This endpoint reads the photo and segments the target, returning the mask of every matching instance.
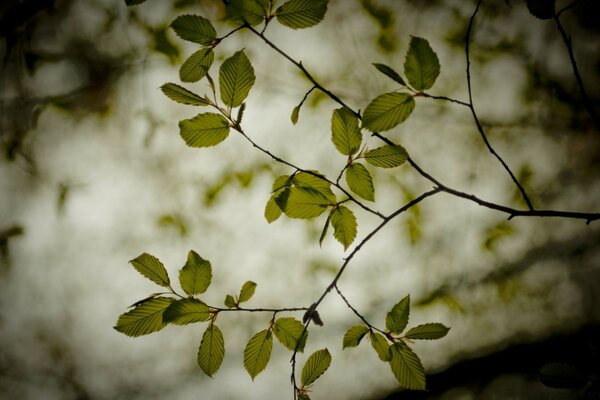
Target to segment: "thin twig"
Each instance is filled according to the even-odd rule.
[[[349,309],[358,317],[372,330],[376,330],[385,335],[385,331],[382,330],[373,325],[367,321],[365,317],[360,314],[356,309],[357,308],[353,307],[345,296],[341,291],[337,283],[333,286],[338,294],[342,299]]]
[[[579,3],[583,1],[581,0],[574,0],[574,1],[557,12],[556,13],[556,17],[560,17],[561,14],[566,11],[574,7]]]
[[[491,145],[475,111],[472,95],[472,88],[470,72],[470,38],[475,19],[480,7],[482,0],[478,0],[476,7],[470,19],[465,39],[466,69],[467,84],[468,88],[469,104],[475,124],[486,146],[492,155],[494,155],[508,173],[520,192],[529,210],[533,210],[533,206],[523,187],[504,160],[495,150]]]
[[[422,92],[417,95],[424,97],[439,100],[443,100],[458,104],[466,107],[470,108],[470,104],[462,101],[451,98],[444,96],[439,96],[431,95],[427,93],[423,92]]]

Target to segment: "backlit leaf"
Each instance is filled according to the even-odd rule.
[[[440,66],[438,58],[436,54],[429,45],[428,41],[422,38],[412,36],[410,42],[409,49],[406,56],[404,66],[404,72],[410,85],[415,89],[420,91],[430,89],[435,82],[440,72]]]
[[[304,326],[301,321],[291,317],[287,317],[283,318],[278,318],[273,326],[273,333],[282,345],[293,351],[296,350],[300,352],[303,352],[307,338],[308,332],[304,330]]]
[[[293,182],[293,180],[290,175],[283,175],[276,178],[272,186],[272,192],[274,193],[278,191],[287,187],[291,186]]]
[[[318,24],[324,17],[326,13],[328,4],[328,0],[290,0],[281,5],[275,12],[278,22],[285,26],[295,29],[307,28]]]
[[[260,24],[265,19],[269,5],[268,0],[231,0],[227,7],[227,18],[237,24],[242,24],[247,23],[252,26]]]
[[[180,284],[185,293],[191,296],[204,293],[210,285],[212,277],[212,271],[210,261],[205,260],[194,251],[190,251],[188,254],[186,263],[179,273]]]
[[[177,325],[184,325],[197,322],[207,321],[211,316],[210,309],[206,304],[201,301],[196,299],[187,298],[185,299],[181,299],[174,302],[166,309],[163,315],[163,321],[166,323],[173,323]]]
[[[314,218],[322,214],[327,208],[331,204],[331,200],[319,191],[314,189],[299,187],[293,187],[283,191],[275,200],[286,215],[291,218],[300,218],[305,219]]]
[[[390,349],[391,353],[390,367],[400,385],[405,388],[413,390],[425,390],[425,372],[420,360],[416,354],[407,346],[403,343],[399,342],[392,345]]]
[[[388,66],[384,64],[378,63],[373,63],[374,66],[382,73],[403,86],[406,86],[406,84],[402,78],[395,70]]]
[[[193,118],[183,120],[179,122],[180,134],[188,146],[195,147],[207,147],[216,145],[220,143],[228,137],[230,128],[227,120],[222,115],[214,113],[202,113]]]
[[[355,238],[357,233],[357,222],[355,217],[351,210],[344,206],[338,206],[332,210],[331,217],[331,224],[334,229],[334,236],[344,247],[345,250],[351,245]]]
[[[332,141],[339,152],[345,155],[353,155],[359,150],[362,142],[362,137],[359,126],[359,121],[352,111],[347,108],[342,108],[334,110],[331,121]]]
[[[160,330],[167,325],[163,321],[163,312],[173,303],[174,299],[170,298],[158,297],[146,301],[140,304],[128,312],[121,315],[118,320],[114,329],[126,335],[134,337],[146,335]]]
[[[252,281],[248,281],[243,284],[243,285],[240,291],[239,297],[238,300],[239,303],[245,302],[251,299],[255,292],[256,286],[258,285],[254,282]]]
[[[410,94],[393,92],[380,95],[373,100],[366,108],[363,115],[363,127],[374,132],[378,132],[390,130],[407,119],[412,112],[415,106],[414,98]]]
[[[134,268],[144,276],[159,285],[165,287],[170,287],[170,279],[164,266],[159,259],[147,253],[143,253],[143,254],[130,261]]]
[[[172,100],[179,103],[197,106],[205,106],[209,104],[209,102],[203,98],[196,94],[180,86],[173,83],[167,83],[163,85],[162,84],[161,89],[164,94]]]
[[[299,118],[300,106],[297,106],[293,108],[291,115],[291,120],[294,125],[297,124]]]
[[[219,79],[221,98],[225,104],[232,108],[240,106],[247,96],[255,81],[254,70],[247,57],[243,51],[239,51],[224,61],[220,68]]]
[[[351,328],[347,330],[343,338],[343,348],[354,347],[358,346],[362,339],[366,334],[370,332],[369,328],[363,325],[359,325]]]
[[[393,333],[400,334],[405,329],[407,324],[408,324],[410,311],[410,294],[405,297],[391,308],[386,317],[386,329]]]
[[[181,81],[186,82],[196,82],[203,78],[207,73],[214,60],[214,53],[211,48],[202,48],[194,53],[187,59],[184,62],[181,66],[179,72]]]
[[[377,354],[379,358],[383,361],[389,361],[391,358],[390,346],[388,342],[383,335],[379,334],[380,333],[371,332],[369,336],[370,341],[373,348]]]
[[[371,201],[375,201],[375,193],[372,178],[367,169],[361,163],[354,163],[346,168],[345,175],[347,184],[351,191],[366,200]]]
[[[275,200],[275,196],[271,196],[268,201],[265,207],[264,214],[265,218],[269,224],[270,223],[271,223],[278,219],[282,214],[282,211],[278,204],[277,204]]]
[[[171,24],[171,26],[175,32],[181,39],[205,45],[211,45],[216,37],[216,32],[213,26],[209,20],[198,15],[181,15],[174,20]]]
[[[431,340],[438,339],[443,337],[447,334],[450,329],[442,324],[438,323],[427,323],[412,328],[407,331],[404,336],[408,339],[412,339]]]
[[[319,238],[319,245],[321,246],[324,239],[325,239],[328,229],[330,222],[331,216],[331,212],[327,217],[326,221],[323,227],[321,234]]]
[[[236,306],[235,301],[233,296],[228,294],[225,299],[224,301],[224,305],[228,308],[232,308]]]
[[[364,156],[367,162],[377,167],[384,168],[391,168],[396,167],[404,163],[408,157],[407,151],[401,145],[386,145],[379,148],[368,151]]]
[[[263,330],[254,335],[247,344],[244,351],[244,366],[253,380],[261,372],[265,369],[269,361],[271,354],[273,342],[272,334],[270,330]]]
[[[223,334],[217,326],[213,323],[208,325],[208,326],[203,336],[199,349],[197,357],[197,361],[201,369],[206,375],[211,376],[218,371],[224,358],[225,351]]]
[[[323,176],[317,172],[319,171],[312,171],[319,176],[316,176],[306,172],[300,172],[294,175],[292,182],[296,187],[305,188],[311,190],[316,190],[322,194],[329,199],[332,203],[336,201],[336,198],[334,194],[331,189],[331,184],[326,180],[319,177],[320,176]]]
[[[309,386],[317,380],[329,367],[331,363],[331,355],[327,349],[320,349],[322,350],[315,351],[307,360],[302,370],[301,381],[303,387]]]

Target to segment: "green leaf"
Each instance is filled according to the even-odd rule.
[[[303,368],[301,378],[302,386],[305,387],[315,382],[329,367],[331,363],[331,355],[327,349],[320,349],[322,350],[315,351],[307,360]]]
[[[225,104],[232,108],[240,106],[247,96],[255,81],[254,70],[243,50],[237,52],[224,61],[220,68],[219,79],[221,98]]]
[[[260,24],[266,17],[269,4],[268,5],[268,0],[232,0],[227,6],[227,18],[237,24],[242,24],[247,23],[252,26]]]
[[[359,121],[352,111],[345,107],[334,110],[331,121],[332,141],[339,152],[345,155],[353,155],[359,150],[362,142],[362,137],[359,126]]]
[[[377,333],[371,332],[369,336],[370,341],[373,348],[377,354],[379,358],[383,361],[390,361],[391,359],[390,345],[383,335]]]
[[[373,100],[367,107],[364,112],[363,119],[363,127],[375,132],[386,131],[391,129],[406,120],[413,110],[415,106],[414,98],[410,94],[393,92],[380,95]]]
[[[357,231],[357,222],[355,217],[351,210],[344,206],[338,206],[331,211],[331,224],[334,229],[334,237],[343,245],[345,250],[350,246],[356,237]]]
[[[163,85],[162,84],[161,89],[165,96],[176,102],[183,104],[198,106],[205,106],[209,104],[209,102],[203,98],[196,94],[180,86],[173,83],[167,83]]]
[[[410,311],[410,295],[408,295],[401,300],[401,301],[394,305],[388,313],[386,317],[386,329],[393,333],[400,334],[405,329],[407,324],[408,324]]]
[[[295,186],[311,190],[315,190],[319,192],[329,199],[332,203],[336,202],[336,198],[334,194],[331,189],[331,184],[317,171],[311,171],[318,176],[305,172],[300,172],[294,175],[292,182]]]
[[[159,259],[147,253],[144,253],[132,260],[130,262],[137,271],[147,278],[159,285],[165,287],[170,287],[170,279],[164,266]]]
[[[530,13],[534,16],[542,20],[549,19],[553,18],[555,11],[555,0],[526,0],[527,7]]]
[[[269,224],[273,222],[278,219],[281,215],[282,211],[278,204],[276,203],[275,199],[276,195],[272,195],[269,199],[265,207],[264,215],[266,219]]]
[[[422,38],[412,36],[410,42],[404,65],[404,72],[411,86],[418,91],[426,90],[432,87],[440,73],[440,66],[438,58],[436,54],[429,45],[428,41]]]
[[[238,112],[236,120],[237,124],[241,124],[245,109],[246,109],[246,103],[242,103],[238,110]]]
[[[197,322],[207,321],[211,316],[210,309],[208,305],[197,299],[186,298],[173,302],[165,311],[163,315],[163,321],[166,323],[173,323],[177,325],[184,325]]]
[[[330,222],[331,216],[331,212],[327,217],[326,221],[323,227],[321,234],[319,238],[319,245],[321,246],[324,239],[325,239],[328,229]]]
[[[331,200],[319,191],[312,189],[297,187],[292,187],[283,191],[275,200],[279,206],[288,217],[306,219],[314,218],[322,214],[327,208],[331,204]]]
[[[171,23],[171,27],[181,39],[205,45],[211,45],[214,41],[216,37],[216,33],[215,29],[209,20],[203,17],[196,15],[182,15],[178,17]]]
[[[305,393],[303,393],[298,395],[298,400],[311,400],[309,396]]]
[[[403,86],[406,86],[406,84],[402,78],[395,70],[388,66],[384,64],[378,63],[373,63],[373,64],[379,71],[393,80]]]
[[[366,200],[371,201],[375,201],[375,192],[371,175],[363,165],[359,163],[354,163],[346,168],[345,175],[347,184],[351,191]]]
[[[445,336],[448,332],[451,329],[447,327],[440,323],[428,323],[426,324],[419,325],[408,330],[404,336],[408,339],[428,340],[432,340],[441,338]]]
[[[574,366],[566,363],[552,363],[543,366],[540,370],[540,381],[546,386],[553,388],[561,389],[576,388],[581,386],[586,383],[587,379],[585,375]]]
[[[293,181],[292,177],[289,175],[283,175],[276,178],[272,186],[272,192],[274,193],[292,185]]]
[[[363,325],[359,325],[351,328],[347,330],[343,338],[343,347],[344,349],[348,347],[354,347],[358,346],[362,339],[366,334],[370,332],[369,328]]]
[[[236,305],[235,301],[233,297],[234,296],[227,294],[224,301],[224,305],[228,308],[234,308]]]
[[[416,354],[407,346],[403,342],[393,343],[390,349],[391,353],[390,367],[400,385],[405,388],[413,390],[425,390],[425,372],[420,360]]]
[[[251,299],[255,292],[256,286],[258,285],[254,282],[252,281],[248,281],[243,284],[243,285],[240,291],[239,297],[238,300],[239,303],[245,302]]]
[[[188,254],[186,263],[179,272],[179,276],[180,284],[185,293],[191,296],[204,293],[210,285],[212,277],[212,270],[210,262],[204,259],[195,252],[191,250]]]
[[[223,361],[225,352],[223,335],[219,328],[214,323],[208,324],[208,326],[204,334],[198,351],[197,360],[198,363],[203,372],[210,377],[211,376],[218,371]]]
[[[290,0],[281,5],[275,12],[278,22],[285,26],[295,29],[307,28],[315,25],[322,21],[327,10],[328,0]]]
[[[193,118],[183,120],[179,122],[180,134],[188,146],[195,147],[207,147],[216,145],[222,142],[228,137],[230,128],[227,120],[222,115],[214,113],[202,113]]]
[[[167,325],[163,321],[163,313],[171,304],[175,300],[171,298],[157,297],[146,301],[140,304],[131,310],[121,315],[118,320],[114,329],[126,335],[134,337],[146,335],[160,330]]]
[[[368,151],[364,156],[367,162],[377,167],[384,168],[393,168],[402,165],[408,158],[408,153],[401,145],[386,145],[379,148]]]
[[[297,106],[292,110],[291,119],[291,120],[294,125],[297,124],[299,118],[299,114],[301,106]]]
[[[244,351],[244,366],[253,380],[261,372],[265,369],[269,361],[271,354],[273,342],[272,334],[270,330],[263,330],[254,335],[247,344]]]
[[[290,317],[283,318],[278,318],[273,326],[273,333],[282,345],[293,351],[303,352],[307,340],[308,332],[304,330],[304,326],[301,321]]]
[[[214,53],[211,48],[202,48],[194,53],[187,59],[184,62],[180,68],[179,72],[181,81],[186,82],[196,82],[203,78],[207,73],[214,60]]]

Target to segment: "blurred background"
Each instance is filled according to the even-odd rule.
[[[271,314],[229,313],[218,318],[226,346],[225,362],[213,379],[205,377],[195,362],[204,324],[174,327],[134,340],[113,330],[116,319],[133,303],[157,291],[156,286],[136,272],[127,262],[146,251],[163,260],[174,282],[191,248],[213,263],[213,283],[202,299],[220,307],[226,294],[235,293],[247,279],[259,284],[249,307],[306,307],[316,300],[334,276],[345,254],[330,235],[319,248],[318,238],[326,216],[308,221],[282,218],[269,226],[262,215],[275,177],[292,171],[261,154],[236,133],[214,149],[189,149],[179,135],[178,120],[195,116],[199,110],[169,101],[158,88],[166,82],[178,83],[178,67],[197,47],[178,38],[168,26],[177,15],[194,12],[212,20],[220,37],[234,28],[225,22],[222,1],[151,0],[132,8],[117,0],[12,0],[0,4],[0,398],[11,399],[252,399],[291,398],[289,351],[275,344],[269,367],[253,382],[243,368],[243,348],[251,336],[268,325]],[[319,311],[326,325],[311,328],[306,355],[327,346],[334,357],[330,370],[315,384],[312,399],[554,399],[599,398],[600,227],[580,220],[519,218],[507,221],[505,215],[441,193],[417,205],[388,225],[356,256],[338,284],[347,298],[371,323],[383,327],[386,312],[409,292],[413,303],[410,325],[438,321],[452,328],[445,339],[414,344],[429,374],[427,393],[401,392],[388,366],[380,362],[368,343],[341,351],[344,330],[360,322],[334,293],[328,296]],[[554,21],[534,18],[522,0],[486,0],[474,24],[471,60],[474,103],[492,144],[521,180],[537,208],[600,212],[600,131],[585,110],[566,47]],[[468,101],[464,36],[476,2],[464,0],[331,0],[325,20],[314,28],[296,31],[271,23],[265,34],[355,109],[364,109],[374,96],[400,88],[370,65],[378,61],[401,71],[411,35],[427,38],[440,59],[441,73],[430,93]],[[330,138],[330,117],[337,105],[316,91],[310,95],[295,126],[289,115],[312,85],[290,64],[249,32],[240,31],[219,44],[211,74],[216,77],[219,63],[244,47],[258,76],[246,104],[245,132],[261,145],[297,165],[336,177],[346,160],[336,152]],[[467,107],[420,97],[410,119],[385,135],[404,146],[417,163],[445,184],[496,203],[523,208],[524,204],[506,172],[485,148]],[[556,9],[574,5],[560,15],[593,108],[600,113],[600,14],[597,1],[557,1]],[[395,169],[375,171],[376,209],[388,214],[432,187],[407,165]],[[543,365],[557,362],[576,366],[584,378],[573,389],[552,389],[539,382],[538,371]],[[352,207],[359,221],[358,241],[379,223],[359,207]],[[206,80],[185,86],[201,94],[210,92]],[[372,149],[381,143],[364,135]]]

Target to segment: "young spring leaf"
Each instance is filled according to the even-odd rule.
[[[264,214],[265,218],[269,224],[273,222],[279,218],[282,214],[282,211],[278,204],[276,203],[275,199],[276,195],[272,195],[269,199],[265,207]]]
[[[292,187],[283,191],[275,200],[278,205],[288,217],[306,219],[314,218],[322,214],[332,202],[331,200],[319,191],[314,189],[298,187]]]
[[[328,229],[330,222],[331,216],[331,212],[327,217],[327,218],[323,227],[321,234],[319,238],[319,245],[322,246],[322,243],[325,238],[327,234]]]
[[[334,110],[331,121],[331,128],[332,134],[331,139],[338,151],[345,155],[353,155],[359,150],[362,142],[362,137],[359,126],[359,121],[352,111],[345,107]]]
[[[400,334],[405,329],[407,324],[408,324],[410,311],[410,294],[405,297],[391,308],[386,317],[386,329],[391,332],[396,334]]]
[[[198,106],[205,106],[209,104],[209,102],[203,98],[196,94],[180,86],[173,83],[166,83],[160,87],[165,96],[176,102],[183,104]]]
[[[279,191],[280,190],[291,186],[293,182],[293,178],[289,175],[283,175],[276,178],[272,186],[272,192],[274,193]]]
[[[315,190],[319,192],[326,197],[333,203],[337,200],[334,194],[331,189],[331,184],[326,180],[312,174],[305,172],[300,172],[295,174],[292,180],[293,184],[298,187],[303,188],[310,190]],[[317,172],[319,171],[311,171],[318,175],[323,176]]]
[[[294,125],[297,124],[299,118],[299,114],[301,106],[295,106],[293,110],[292,109],[291,117],[290,117],[292,122]]]
[[[351,328],[347,330],[343,338],[343,349],[350,347],[355,347],[359,345],[362,339],[366,334],[370,332],[370,329],[366,326],[362,325],[358,325]]]
[[[223,334],[217,326],[213,323],[208,325],[208,326],[204,334],[198,351],[197,360],[198,363],[203,372],[210,377],[217,372],[221,365],[224,358],[225,351]]]
[[[302,393],[298,394],[298,400],[311,400],[309,396],[307,396],[309,395],[305,393]]]
[[[222,142],[228,137],[230,128],[228,121],[222,115],[214,113],[204,113],[190,119],[186,119],[179,122],[180,134],[188,146],[195,147],[207,147],[216,145]]]
[[[331,224],[334,229],[334,237],[343,245],[345,250],[351,245],[355,238],[357,233],[357,222],[355,217],[351,210],[344,206],[338,206],[331,211]]]
[[[391,355],[391,360],[389,361],[391,369],[399,383],[402,387],[413,390],[425,390],[425,372],[420,360],[416,354],[407,346],[401,342],[397,342],[392,345],[390,349]]]
[[[220,68],[219,79],[221,98],[226,105],[232,108],[240,106],[247,96],[255,81],[255,76],[253,67],[245,54],[242,49],[224,61]]]
[[[245,302],[251,299],[255,292],[256,286],[258,285],[254,282],[252,281],[248,281],[243,284],[243,285],[240,291],[239,297],[238,300],[239,303]]]
[[[186,82],[196,82],[203,78],[207,73],[214,60],[214,53],[211,48],[202,48],[194,53],[187,59],[184,62],[180,68],[179,72],[181,81]]]
[[[123,314],[119,317],[114,329],[126,335],[134,337],[146,335],[160,330],[167,325],[163,321],[163,312],[173,303],[174,299],[170,298],[158,297],[146,301],[142,303],[126,313]]]
[[[174,20],[171,24],[171,27],[181,39],[207,46],[212,44],[216,37],[216,32],[213,26],[209,20],[203,17],[196,15],[181,15]]]
[[[273,332],[275,336],[283,346],[293,351],[296,350],[300,352],[303,352],[309,332],[304,331],[304,325],[297,319],[289,317],[278,318],[273,326]]]
[[[407,119],[412,112],[415,106],[414,98],[410,94],[393,92],[380,95],[372,100],[365,110],[363,116],[363,127],[374,132],[378,132],[390,130]]]
[[[191,250],[188,254],[186,263],[179,272],[179,276],[180,284],[185,293],[191,296],[204,293],[210,285],[212,277],[212,270],[210,262],[204,259],[195,252]]]
[[[163,321],[166,323],[173,323],[177,325],[184,325],[197,322],[207,321],[211,316],[210,309],[206,304],[201,301],[196,299],[187,298],[185,299],[181,299],[174,302],[163,312]]]
[[[227,15],[228,19],[237,24],[241,25],[247,23],[252,26],[258,25],[266,18],[269,5],[269,0],[231,0],[227,6]]]
[[[408,159],[408,154],[404,147],[397,145],[387,145],[368,151],[364,156],[367,162],[377,167],[384,168],[393,168],[401,165]]]
[[[225,299],[224,301],[224,305],[228,308],[232,308],[236,306],[236,304],[233,296],[228,294]]]
[[[404,336],[408,339],[431,340],[439,339],[443,337],[447,334],[450,329],[442,324],[440,323],[427,323],[412,328],[407,331]]]
[[[327,10],[328,0],[289,0],[280,6],[275,12],[278,22],[285,26],[295,29],[307,28],[315,25],[322,21]]]
[[[347,184],[351,191],[366,200],[371,201],[375,201],[375,192],[371,175],[363,165],[359,163],[354,163],[346,168],[345,175]]]
[[[329,367],[331,363],[331,355],[327,349],[320,349],[322,350],[315,351],[307,360],[302,370],[301,381],[303,387],[309,386],[317,380]]]
[[[272,334],[270,330],[263,330],[254,335],[247,344],[244,351],[244,366],[247,371],[253,380],[261,372],[265,369],[269,361],[271,354],[273,342]]]
[[[436,54],[429,45],[428,41],[422,38],[412,36],[410,42],[408,51],[405,59],[404,68],[405,75],[413,88],[419,91],[430,89],[435,82],[440,72],[440,66],[438,58]]]
[[[147,253],[144,253],[132,260],[129,261],[135,269],[144,276],[159,285],[165,287],[170,287],[170,280],[167,272],[161,261],[157,258]]]
[[[373,64],[379,71],[393,80],[403,86],[406,86],[406,84],[402,78],[395,70],[388,66],[384,64],[378,63],[373,63]]]
[[[377,354],[379,358],[383,361],[390,361],[391,357],[390,346],[388,342],[382,334],[371,332],[369,336],[370,341],[373,348]]]

